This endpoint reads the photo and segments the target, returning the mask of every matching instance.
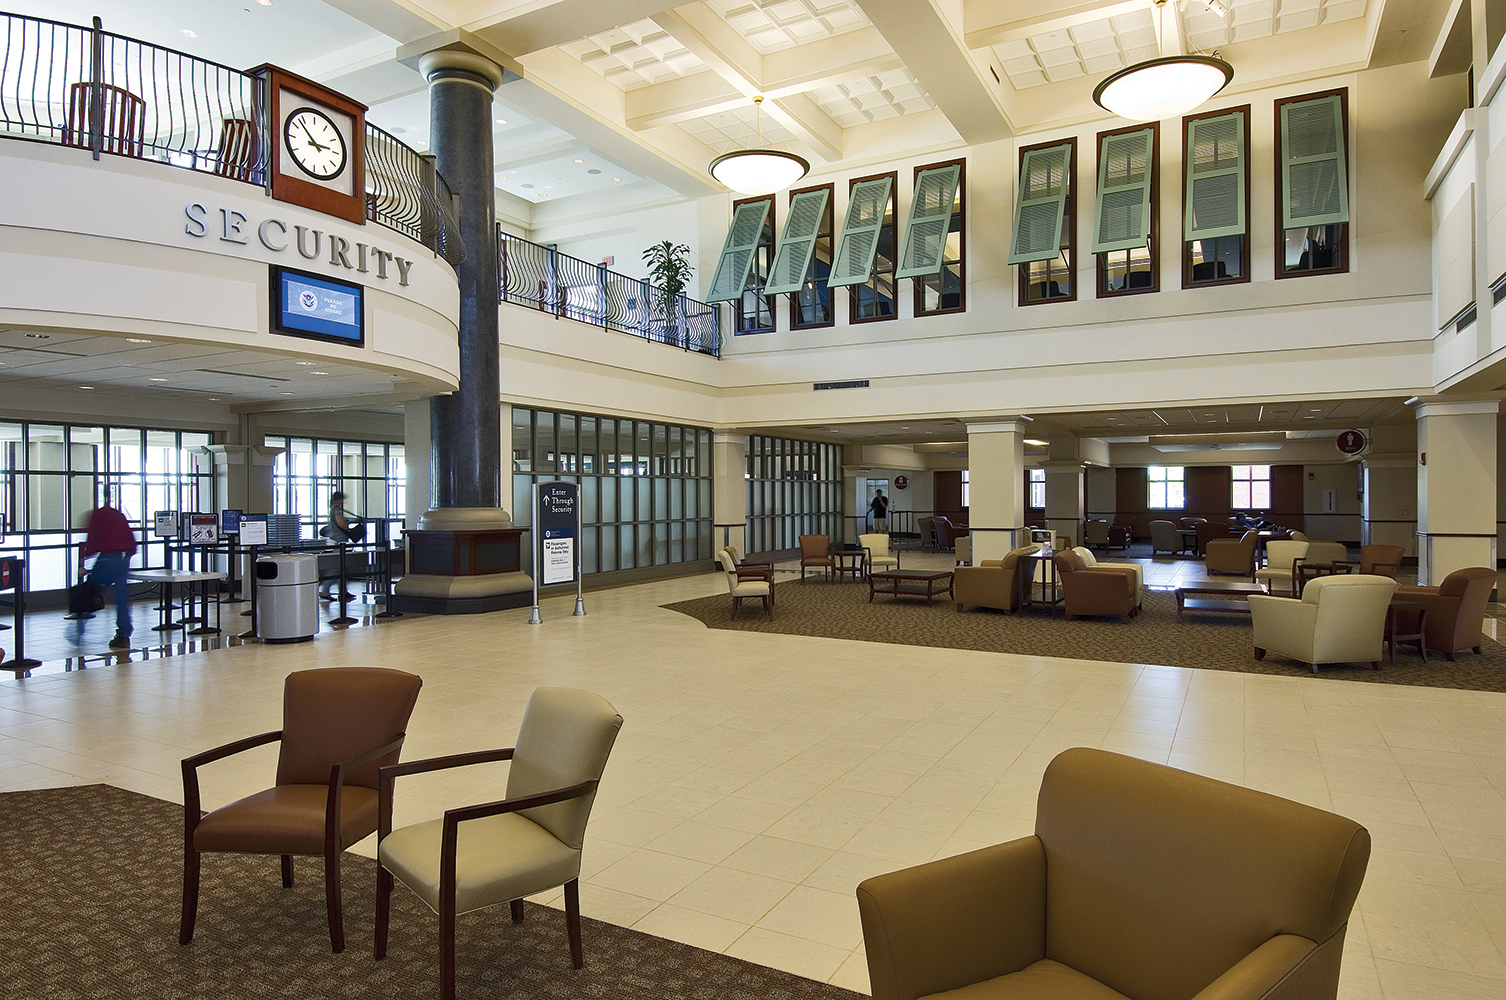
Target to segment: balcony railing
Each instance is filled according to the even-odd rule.
[[[666,314],[659,289],[645,280],[632,278],[547,247],[499,231],[501,299],[574,320],[719,358],[721,339],[719,306],[679,295],[671,314]]]
[[[105,154],[145,159],[262,186],[267,183],[268,126],[260,81],[247,73],[170,49],[104,31],[97,17],[92,28],[9,14],[0,14],[0,136],[91,149],[96,159]],[[429,156],[422,155],[369,123],[365,135],[366,218],[416,239],[456,266],[464,257],[454,199]]]

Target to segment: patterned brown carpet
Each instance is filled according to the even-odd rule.
[[[1307,666],[1272,653],[1259,662],[1253,658],[1250,619],[1242,614],[1187,612],[1181,625],[1175,622],[1175,597],[1171,592],[1146,591],[1142,613],[1125,625],[1113,618],[1063,619],[1060,611],[1052,618],[1042,610],[1014,614],[970,607],[961,613],[944,595],[929,605],[918,599],[876,596],[869,605],[867,584],[821,582],[813,578],[807,582],[780,580],[776,585],[776,608],[771,622],[757,603],[745,602],[734,620],[729,596],[723,595],[663,605],[713,628],[1128,663],[1141,663],[1278,675],[1313,676]],[[1506,646],[1486,638],[1480,655],[1463,651],[1453,664],[1432,653],[1425,665],[1412,647],[1398,648],[1396,665],[1373,671],[1365,664],[1324,665],[1320,678],[1506,692]]]
[[[181,893],[182,807],[107,785],[0,793],[0,826],[8,849],[0,873],[0,901],[11,936],[0,963],[0,996],[20,998],[109,998],[113,1000],[247,1000],[251,998],[404,998],[437,998],[437,920],[422,902],[400,887],[395,891],[389,957],[379,964],[371,958],[375,862],[347,854],[344,863],[347,951],[330,952],[323,903],[322,861],[297,858],[295,887],[282,890],[276,857],[205,856],[196,941],[187,948],[176,943]],[[858,1000],[860,994],[587,918],[584,922],[585,968],[571,969],[562,912],[529,904],[524,924],[513,925],[504,907],[459,919],[457,989],[461,998],[608,998],[618,1000]]]

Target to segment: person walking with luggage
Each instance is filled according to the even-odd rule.
[[[888,534],[888,520],[887,516],[888,502],[881,490],[877,490],[871,502],[869,511],[872,522],[874,532]]]
[[[87,514],[86,538],[79,550],[79,576],[84,578],[84,563],[92,555],[96,559],[88,574],[89,580],[104,589],[112,589],[116,610],[117,632],[108,645],[113,649],[128,649],[132,628],[128,573],[130,560],[137,551],[137,540],[124,514],[111,506],[107,492],[102,495],[100,505]]]

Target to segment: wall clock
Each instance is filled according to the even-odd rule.
[[[319,109],[304,107],[296,110],[285,118],[283,137],[286,148],[294,164],[315,179],[325,181],[335,178],[344,171],[348,163],[347,144],[336,123]]]
[[[360,224],[365,222],[364,160],[365,106],[323,86],[275,66],[265,65],[251,71],[258,80],[258,104],[265,109],[269,144],[267,176],[271,197]]]

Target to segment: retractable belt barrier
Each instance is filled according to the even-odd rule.
[[[16,646],[14,657],[0,664],[0,669],[15,671],[17,677],[29,677],[32,668],[41,665],[39,660],[27,658],[24,651],[25,585],[25,560],[16,558],[0,559],[0,592],[10,590],[13,595],[13,628]]]

